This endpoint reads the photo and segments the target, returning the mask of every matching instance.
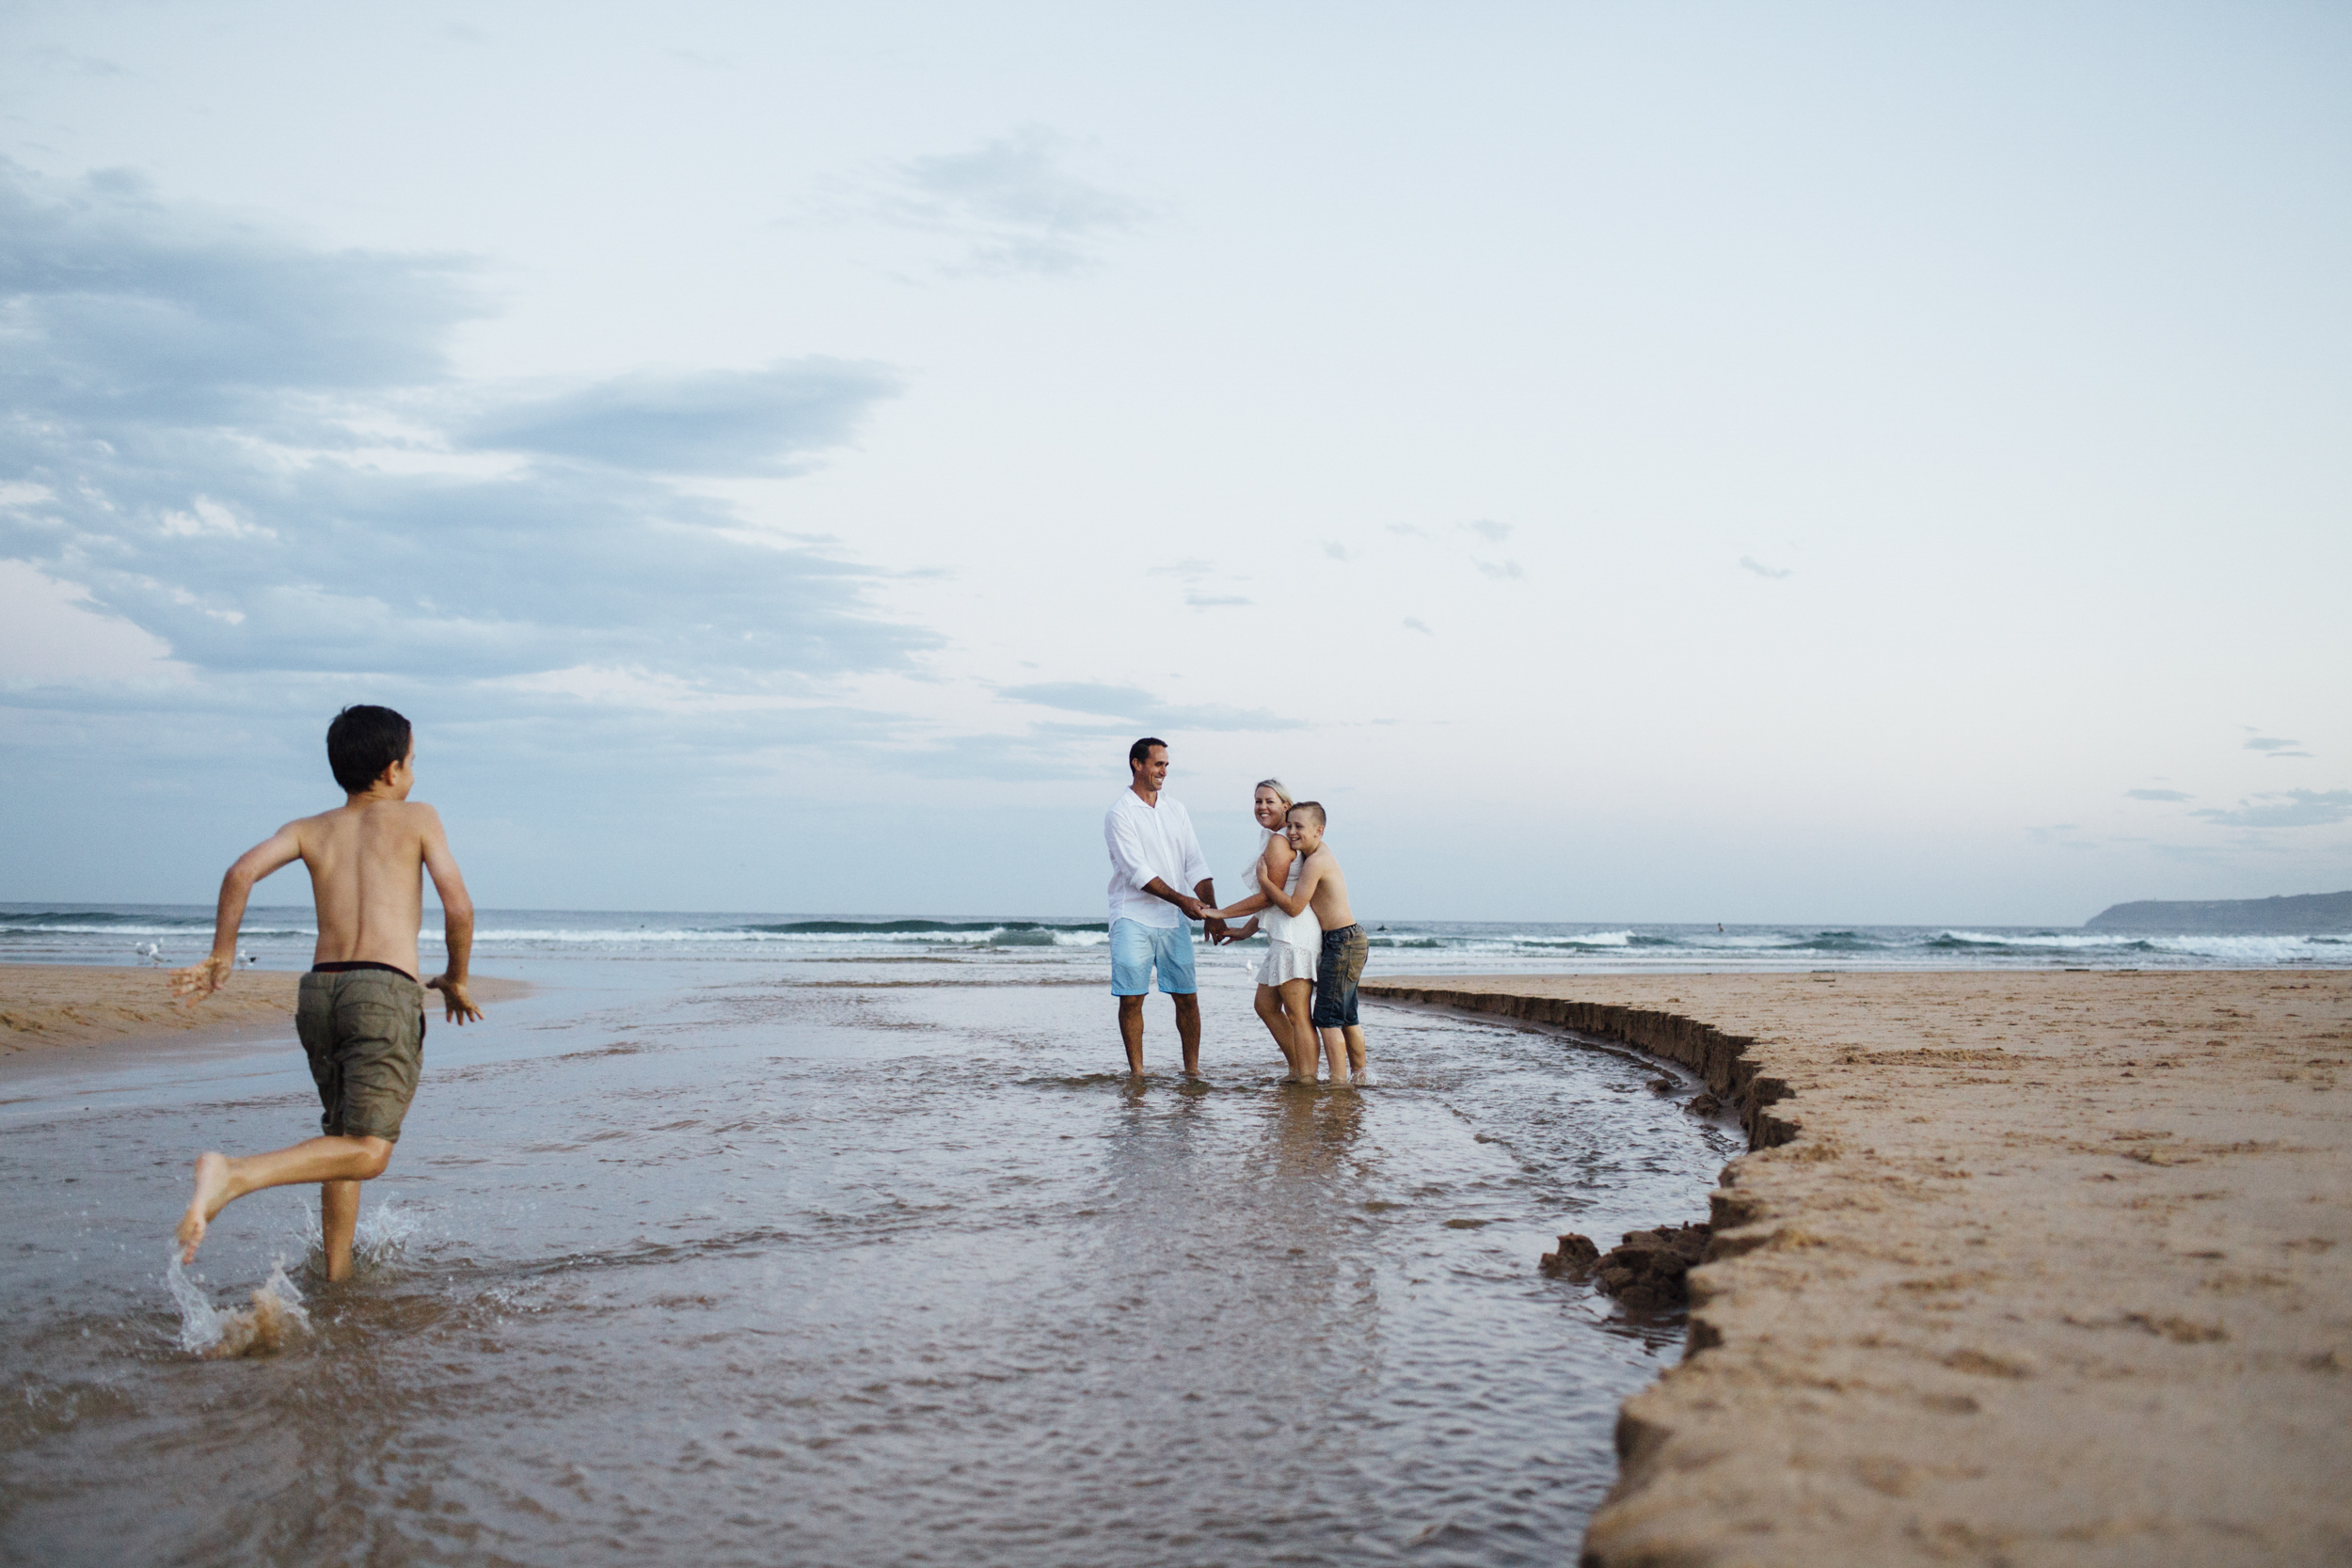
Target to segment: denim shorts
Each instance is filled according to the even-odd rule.
[[[1316,985],[1311,1013],[1311,1023],[1319,1029],[1359,1025],[1359,984],[1368,958],[1369,939],[1360,923],[1323,933]]]
[[[1148,926],[1135,920],[1122,918],[1113,922],[1110,930],[1114,994],[1121,996],[1140,996],[1150,991],[1155,969],[1160,991],[1173,995],[1188,995],[1197,992],[1192,935],[1188,922],[1168,927]]]

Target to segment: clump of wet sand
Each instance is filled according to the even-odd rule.
[[[2322,1562],[2352,1548],[2352,975],[2341,971],[1979,973],[1384,978],[1365,994],[1464,1006],[1610,1035],[1697,1068],[1761,1147],[1724,1168],[1703,1263],[1688,1272],[1692,1323],[1685,1360],[1623,1407],[1619,1481],[1587,1531],[1584,1564],[2054,1563]]]

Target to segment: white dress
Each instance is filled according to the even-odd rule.
[[[1268,939],[1268,948],[1255,974],[1256,983],[1277,987],[1292,979],[1314,980],[1320,957],[1321,925],[1311,908],[1293,917],[1270,902],[1259,916],[1262,933]],[[1258,880],[1258,869],[1272,832],[1262,828],[1258,852],[1245,874],[1245,889],[1249,892],[1262,892]],[[1286,895],[1295,896],[1307,857],[1300,855],[1293,858],[1284,890]]]

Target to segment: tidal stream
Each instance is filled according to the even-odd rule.
[[[1694,1217],[1736,1138],[1648,1088],[1655,1066],[1551,1035],[1389,1006],[1367,1007],[1376,1085],[1359,1091],[1282,1088],[1237,955],[1203,956],[1207,1081],[1179,1081],[1167,1004],[1151,999],[1150,1080],[1124,1079],[1100,954],[1045,950],[822,958],[530,958],[488,966],[541,987],[467,1032],[433,1023],[423,1084],[389,1176],[369,1185],[358,1276],[330,1287],[308,1272],[315,1189],[259,1194],[224,1213],[192,1273],[214,1302],[235,1305],[282,1260],[310,1323],[278,1355],[206,1362],[182,1349],[164,1244],[198,1149],[278,1148],[315,1130],[317,1103],[294,1044],[126,1061],[93,1052],[12,1066],[0,1083],[0,1174],[12,1213],[0,1270],[0,1558],[9,1562],[1072,1564],[1563,1563],[1612,1477],[1614,1408],[1680,1352],[1679,1322],[1641,1323],[1534,1266],[1554,1237]]]

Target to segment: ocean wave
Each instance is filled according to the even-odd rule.
[[[2041,930],[1994,934],[1970,930],[1945,929],[1935,933],[1920,945],[1931,948],[1986,951],[2005,949],[2014,951],[2047,950],[2069,951],[2102,950],[2119,952],[2155,950],[2147,940],[2097,934]]]
[[[1516,934],[1506,940],[1513,945],[1536,948],[1586,947],[1626,947],[1637,945],[1676,945],[1672,938],[1638,937],[1629,928],[1550,937]]]
[[[902,919],[865,922],[841,919],[819,919],[779,924],[756,924],[741,927],[741,930],[785,936],[854,935],[859,937],[973,933],[1088,931],[1098,928],[1092,922],[1084,925],[1037,921],[948,921],[927,919]]]

